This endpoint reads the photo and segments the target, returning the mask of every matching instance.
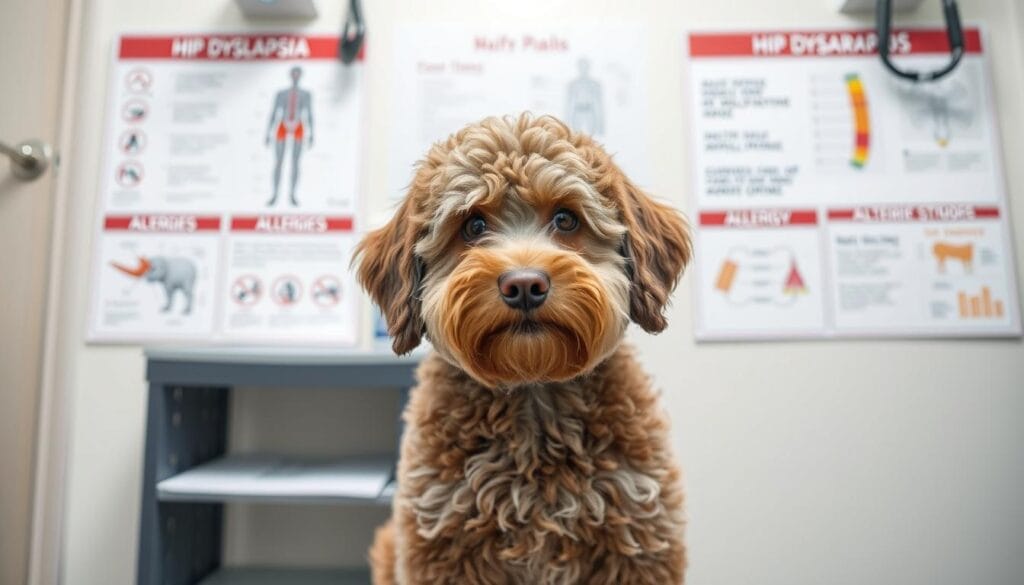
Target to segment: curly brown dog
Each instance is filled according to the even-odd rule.
[[[664,307],[692,252],[687,227],[680,214],[637,190],[598,144],[551,117],[486,118],[435,145],[419,165],[406,199],[388,224],[368,234],[358,247],[358,278],[384,312],[397,354],[409,352],[426,336],[435,350],[423,361],[407,407],[392,520],[379,530],[370,553],[375,584],[638,584],[667,585],[683,583],[685,566],[683,500],[680,473],[670,451],[667,423],[646,375],[622,340],[630,319],[651,333],[665,329]]]

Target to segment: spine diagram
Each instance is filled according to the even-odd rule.
[[[858,74],[853,73],[846,76],[846,84],[854,119],[854,126],[855,136],[853,153],[849,164],[856,168],[863,168],[868,161],[870,148],[870,119],[867,98],[863,83]]]

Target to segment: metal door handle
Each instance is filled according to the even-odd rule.
[[[11,159],[11,172],[17,178],[24,181],[31,181],[42,175],[48,169],[52,156],[52,148],[47,144],[37,140],[27,140],[12,147],[0,141],[0,152]]]

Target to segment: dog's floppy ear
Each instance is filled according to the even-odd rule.
[[[621,173],[611,184],[620,208],[622,220],[627,230],[623,238],[621,253],[626,260],[626,268],[630,281],[630,318],[648,332],[656,333],[661,331],[668,325],[663,311],[684,269],[691,259],[692,249],[688,226],[682,215],[670,206],[656,201],[633,185]]]
[[[420,344],[424,329],[421,313],[420,288],[425,268],[423,262],[415,254],[414,249],[418,236],[414,218],[414,199],[410,194],[389,222],[384,226],[368,233],[356,247],[355,260],[358,264],[357,278],[383,312],[393,344],[393,350],[399,354],[406,354]]]

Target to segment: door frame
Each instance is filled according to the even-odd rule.
[[[70,173],[56,164],[54,168],[53,206],[44,314],[43,344],[41,348],[40,381],[35,447],[28,575],[28,585],[54,585],[62,581],[64,504],[71,403],[71,393],[63,370],[67,360],[66,349],[75,342],[76,333],[61,326],[64,321],[62,313],[63,265],[67,252],[64,238],[70,192]],[[75,124],[75,98],[78,81],[79,59],[83,20],[83,0],[64,0],[62,15],[54,15],[57,22],[63,21],[65,43],[61,65],[60,103],[56,148],[57,154],[72,152]],[[69,335],[71,344],[63,343]]]

